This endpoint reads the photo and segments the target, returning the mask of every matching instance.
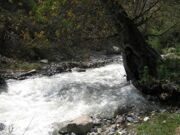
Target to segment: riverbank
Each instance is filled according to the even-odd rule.
[[[107,55],[102,52],[94,52],[90,57],[90,58],[86,60],[76,61],[75,60],[71,61],[70,60],[66,61],[56,62],[48,61],[47,59],[41,60],[34,62],[26,62],[18,61],[5,57],[1,56],[0,58],[2,65],[0,66],[2,66],[0,70],[1,76],[5,79],[16,79],[21,80],[25,79],[29,77],[38,75],[51,76],[59,73],[76,71],[79,72],[84,72],[89,68],[95,68],[107,65],[108,64],[115,62],[122,62],[122,58],[121,56],[116,54],[108,55]]]
[[[45,135],[54,129],[50,127],[52,127],[54,123],[59,123],[68,120],[73,120],[73,119],[83,115],[97,116],[98,118],[107,119],[112,119],[117,108],[126,112],[126,108],[131,110],[138,109],[135,111],[142,110],[147,110],[149,106],[146,101],[147,100],[141,96],[143,95],[131,85],[126,82],[125,73],[122,63],[113,63],[99,68],[87,69],[86,72],[69,72],[53,75],[55,76],[34,76],[24,80],[7,80],[8,91],[0,94],[0,105],[2,111],[0,117],[0,123],[4,123],[8,128],[12,123],[14,127],[14,131],[13,133],[18,135],[23,133],[27,127],[27,124],[33,119],[26,133],[36,135],[41,134]]]
[[[142,131],[142,127],[149,122],[155,123],[154,119],[161,117],[161,113],[169,113],[168,116],[174,116],[174,114],[179,112],[179,107],[169,107],[169,105],[164,106],[164,105],[160,103],[158,98],[153,96],[145,96],[133,87],[126,82],[124,69],[122,64],[122,60],[121,56],[111,55],[113,56],[95,55],[90,62],[85,63],[91,63],[91,66],[85,67],[88,64],[82,65],[83,62],[77,64],[76,62],[70,63],[67,62],[59,64],[62,68],[71,70],[66,70],[60,74],[54,71],[55,75],[51,74],[40,74],[40,72],[30,71],[33,73],[21,73],[21,75],[29,74],[27,77],[14,80],[8,80],[8,92],[2,94],[0,99],[4,105],[7,98],[9,105],[13,109],[12,103],[19,103],[15,107],[15,111],[18,115],[18,111],[22,116],[22,111],[27,109],[32,112],[29,116],[25,111],[23,115],[27,120],[28,122],[34,111],[38,111],[38,112],[33,119],[33,122],[37,121],[37,117],[40,118],[39,125],[33,126],[34,130],[39,126],[42,128],[44,119],[44,112],[51,114],[47,118],[52,116],[51,111],[58,111],[57,115],[50,120],[50,124],[55,118],[55,123],[61,123],[63,115],[68,119],[74,120],[74,113],[78,115],[79,109],[81,114],[76,117],[83,116],[88,112],[92,113],[86,117],[91,117],[93,121],[87,131],[87,134],[94,135],[100,134],[105,135],[113,135],[115,134],[132,135],[140,134],[147,131]],[[96,110],[101,110],[102,113],[97,116],[91,115],[94,110],[97,114]],[[48,67],[47,70],[49,69],[50,63],[41,63],[44,67]],[[43,110],[41,105],[40,101],[44,101],[42,104],[46,106]],[[67,112],[62,112],[61,106],[63,106]],[[5,122],[3,128],[10,126]],[[17,122],[14,127],[17,131],[21,127],[16,127]],[[52,105],[58,101],[56,108]],[[31,129],[27,129],[26,133],[31,132]],[[82,66],[84,67],[76,67],[78,64]],[[28,108],[30,102],[31,109]],[[47,73],[52,73],[47,71],[43,70]],[[4,98],[7,96],[11,96],[12,97]],[[172,129],[176,128],[176,124]],[[48,110],[48,105],[51,110]],[[118,108],[113,108],[118,106],[120,104]],[[58,117],[60,120],[56,121]],[[72,68],[66,68],[71,66]],[[69,114],[66,116],[65,113]],[[62,135],[67,134],[66,132]],[[112,114],[107,116],[107,114]],[[58,131],[60,131],[60,126]],[[76,68],[74,68],[75,64]],[[94,68],[99,67],[101,68]],[[74,131],[67,131],[72,132]]]

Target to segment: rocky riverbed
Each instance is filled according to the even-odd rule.
[[[123,116],[123,119],[136,119],[136,115],[129,114],[130,112],[136,114],[143,114],[156,108],[156,104],[147,101],[145,97],[134,87],[126,81],[125,72],[121,61],[118,57],[118,61],[115,61],[99,68],[92,68],[88,69],[84,72],[73,71],[71,72],[65,72],[50,76],[37,75],[29,77],[23,80],[17,80],[11,79],[7,80],[7,85],[8,87],[7,92],[2,92],[0,95],[0,123],[3,123],[7,128],[13,126],[13,134],[17,135],[25,133],[28,135],[46,135],[54,133],[55,125],[68,121],[72,121],[84,115],[89,117],[98,122],[91,128],[89,132],[95,132],[97,128],[98,128],[105,127],[102,132],[106,132],[106,129],[116,121],[116,116]],[[6,128],[2,131],[5,132]]]
[[[12,72],[14,73],[4,72],[3,75],[7,80],[7,86],[5,83],[4,79],[1,79],[1,85],[6,87],[1,87],[0,102],[0,134],[4,135],[11,133],[17,135],[24,133],[28,135],[34,134],[35,135],[46,134],[48,133],[54,135],[112,135],[116,134],[125,135],[136,135],[136,130],[133,125],[148,121],[158,112],[167,112],[173,109],[169,109],[165,106],[160,105],[157,97],[146,96],[141,93],[126,80],[125,72],[122,63],[122,58],[118,55],[104,56],[106,55],[96,55],[87,62],[72,62],[50,63],[44,60],[43,61],[41,69],[22,72]],[[179,109],[174,107],[174,111],[178,113]]]

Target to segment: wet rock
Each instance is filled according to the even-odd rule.
[[[85,72],[86,70],[87,69],[79,68],[73,68],[72,71],[79,72]]]
[[[21,80],[25,79],[29,76],[35,75],[37,72],[34,68],[33,70],[31,70],[27,72],[23,73],[16,77],[17,79]]]
[[[44,60],[40,60],[40,63],[47,64],[48,64],[48,60],[46,59],[42,59]]]
[[[126,116],[128,117],[126,118],[128,122],[133,122],[134,120],[134,118],[130,116]]]
[[[116,125],[112,125],[108,126],[105,130],[106,131],[101,134],[105,135],[114,135],[116,131]]]
[[[79,135],[83,135],[87,134],[92,128],[93,126],[93,121],[91,117],[87,116],[82,116],[72,121],[61,123],[59,126],[58,133],[61,135],[67,134],[68,133],[72,133],[72,132]],[[56,129],[53,134],[54,135],[59,135],[54,133],[57,133],[57,131]]]
[[[169,91],[167,91],[168,93],[166,94],[170,94],[174,92],[172,91],[178,91],[178,86],[174,83],[164,83],[166,84],[162,84],[162,89],[167,90]]]
[[[4,130],[6,126],[2,123],[0,123],[0,131],[3,131]]]
[[[126,116],[126,121],[130,123],[138,123],[139,121],[139,119],[137,115],[135,114],[130,114]]]
[[[102,133],[102,128],[97,128],[97,133],[100,134]]]
[[[97,118],[93,118],[93,122],[94,126],[100,126],[102,124],[101,119]]]
[[[31,76],[36,75],[40,75],[51,76],[59,73],[68,72],[72,72],[70,71],[75,70],[78,72],[85,72],[87,68],[97,68],[113,62],[120,63],[122,62],[122,57],[119,55],[106,56],[106,55],[101,54],[96,56],[95,56],[91,58],[87,61],[67,61],[56,63],[51,62],[51,63],[46,59],[41,60],[40,63],[44,63],[44,65],[39,69],[35,71],[33,70],[28,72],[16,71],[12,72],[7,70],[8,71],[3,71],[3,77],[7,79],[13,79],[22,80],[26,79]],[[3,57],[1,60],[1,54],[0,57],[0,64],[2,59],[3,61]],[[7,62],[8,64],[10,60],[8,58]],[[12,62],[11,62],[12,64],[14,63]]]
[[[123,116],[117,116],[116,119],[116,123],[121,124],[123,124],[125,121],[125,117]]]

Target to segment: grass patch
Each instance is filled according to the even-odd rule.
[[[21,63],[17,63],[12,65],[11,64],[9,68],[13,70],[25,70],[26,71],[34,69],[40,69],[41,65],[40,63],[31,63],[23,62],[19,62]]]
[[[8,63],[2,64],[0,65],[0,69],[3,71],[9,70],[18,71],[28,71],[34,69],[38,70],[39,69],[42,67],[41,63],[32,63],[20,61],[16,61],[12,63]]]
[[[180,114],[175,114],[166,113],[162,114],[159,114],[153,118],[149,121],[141,124],[139,125],[137,125],[137,135],[176,135],[176,130],[179,126],[180,128]]]

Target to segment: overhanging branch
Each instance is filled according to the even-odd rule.
[[[132,19],[134,22],[146,14],[154,8],[160,1],[161,0],[157,0],[157,1],[153,3],[150,7],[143,12],[142,11],[139,15]]]

